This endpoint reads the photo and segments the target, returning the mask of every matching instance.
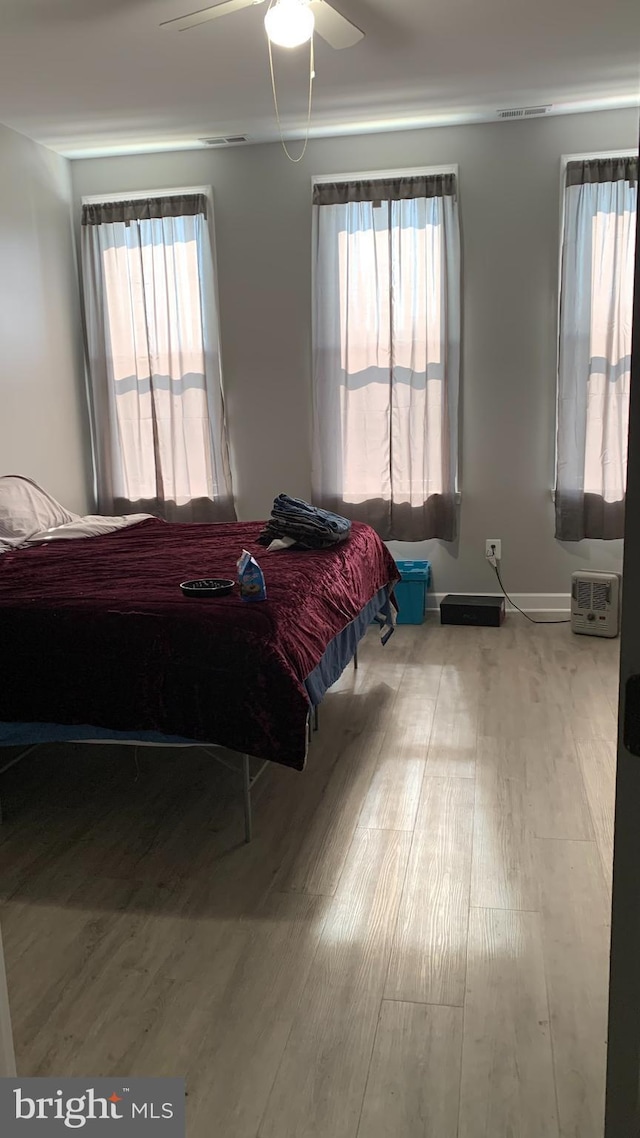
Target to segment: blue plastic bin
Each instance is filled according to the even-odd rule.
[[[426,608],[427,590],[431,582],[431,566],[429,561],[423,560],[402,560],[396,562],[402,579],[395,587],[395,595],[399,608],[397,624],[423,624]]]

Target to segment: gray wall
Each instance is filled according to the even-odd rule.
[[[73,161],[72,176],[77,207],[83,194],[205,184],[214,185],[225,383],[240,517],[265,517],[275,494],[283,490],[306,498],[311,490],[309,453],[311,254],[310,175],[449,163],[459,163],[464,260],[464,352],[460,538],[455,547],[435,541],[419,546],[393,546],[397,555],[423,555],[433,560],[436,591],[492,591],[495,579],[484,561],[484,537],[502,538],[504,582],[515,593],[568,593],[570,572],[580,567],[621,569],[622,543],[585,542],[575,546],[555,542],[551,488],[553,479],[560,167],[561,154],[633,147],[637,142],[638,114],[632,110],[557,117],[542,121],[486,124],[313,141],[302,164],[290,165],[278,145]]]
[[[72,510],[84,511],[90,499],[89,454],[77,277],[72,243],[70,163],[10,129],[0,127],[0,472],[31,475]]]

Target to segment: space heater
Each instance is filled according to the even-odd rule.
[[[571,625],[573,633],[613,638],[619,634],[620,601],[620,577],[614,573],[579,571],[572,574],[571,609]]]

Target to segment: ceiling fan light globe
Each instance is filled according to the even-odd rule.
[[[280,0],[268,11],[265,17],[265,27],[270,40],[274,45],[290,48],[298,47],[310,40],[314,32],[315,20],[313,13],[310,8],[299,0]]]

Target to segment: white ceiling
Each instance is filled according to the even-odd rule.
[[[277,138],[263,22],[266,6],[251,7],[182,34],[159,29],[160,22],[207,5],[207,0],[0,0],[0,121],[69,156],[191,146],[201,137],[243,133],[255,141]],[[636,0],[335,0],[335,6],[367,32],[366,39],[354,48],[338,52],[317,41],[314,133],[332,134],[495,117],[496,108],[552,103],[555,113],[631,105],[637,100],[639,83],[640,7]],[[306,120],[306,49],[275,54],[284,126],[296,137]]]

